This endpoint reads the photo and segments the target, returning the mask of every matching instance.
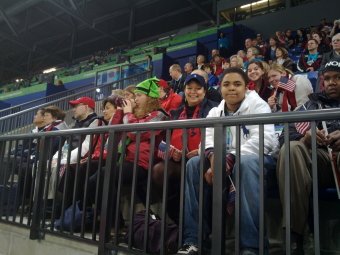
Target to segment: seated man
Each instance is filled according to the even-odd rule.
[[[309,72],[318,71],[320,67],[322,59],[322,55],[318,51],[318,42],[314,39],[309,39],[307,45],[307,52],[301,54],[301,55],[298,62],[297,67],[300,72]]]
[[[290,166],[291,204],[291,216],[292,248],[296,254],[303,254],[303,234],[307,224],[310,194],[312,186],[311,132],[309,123],[305,122],[303,123],[297,123],[290,128]],[[328,130],[327,136],[321,122],[317,123],[317,134],[316,132],[317,146],[318,180],[320,188],[334,187],[334,179],[332,171],[331,160],[327,148],[328,145],[337,157],[337,164],[339,167],[340,135],[340,119],[327,121],[325,123]],[[330,61],[325,66],[323,72],[325,84],[325,91],[309,95],[310,100],[300,108],[301,111],[310,110],[336,108],[340,107],[340,61]],[[283,207],[283,226],[285,229],[285,177],[285,146],[281,147],[277,167],[277,175],[281,200]],[[283,134],[280,138],[281,146],[283,143]]]

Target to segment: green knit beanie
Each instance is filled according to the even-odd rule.
[[[141,93],[145,94],[150,97],[155,98],[159,98],[159,87],[157,83],[158,83],[159,79],[158,80],[155,76],[154,78],[152,78],[145,80],[137,85],[135,91],[134,89],[134,93]]]

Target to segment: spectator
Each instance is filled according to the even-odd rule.
[[[308,95],[312,93],[313,89],[311,84],[309,80],[305,77],[301,75],[294,76],[290,70],[286,69],[282,66],[274,63],[270,67],[268,74],[268,80],[273,88],[271,97],[268,98],[268,103],[273,112],[283,112],[292,111],[299,107],[308,101]]]
[[[81,149],[80,153],[81,157],[85,157],[90,149],[90,145],[91,135],[85,136],[72,136],[72,140],[66,141],[63,147],[63,152],[61,156],[61,169],[57,169],[58,152],[53,156],[52,167],[49,189],[48,198],[53,199],[55,194],[56,172],[61,170],[61,177],[67,163],[75,164],[82,159],[78,157],[78,149]],[[97,114],[94,111],[95,106],[95,102],[92,98],[86,97],[81,97],[77,99],[69,101],[69,103],[72,107],[73,115],[74,119],[76,120],[72,128],[78,128],[97,127],[99,123]],[[71,150],[70,154],[70,158],[68,160],[67,155],[69,150]],[[80,148],[77,147],[81,144]]]
[[[230,58],[230,67],[237,67],[243,69],[243,59],[237,55],[232,55]]]
[[[208,86],[210,87],[214,87],[218,85],[219,79],[211,72],[213,71],[211,66],[209,64],[205,64],[203,67],[203,69],[208,75]]]
[[[201,139],[200,128],[191,128],[186,131],[188,135],[187,147],[183,149],[182,141],[183,133],[183,129],[173,129],[171,136],[170,159],[168,162],[168,176],[169,180],[168,203],[168,215],[178,224],[179,210],[179,197],[181,170],[182,151],[185,150],[186,160],[198,155],[198,150]],[[197,74],[190,74],[185,81],[185,86],[184,90],[185,96],[185,103],[175,110],[171,111],[171,119],[175,120],[192,119],[205,118],[212,107],[216,107],[218,103],[209,100],[205,97],[207,89],[207,85],[203,77]],[[162,194],[165,162],[161,161],[154,166],[152,176],[153,181],[159,192],[156,193]]]
[[[223,73],[223,66],[225,63],[226,62],[224,58],[223,58],[219,55],[214,55],[213,59],[211,60],[213,60],[211,64],[212,67],[214,72],[214,75],[218,76],[217,77]],[[203,67],[204,69],[204,66]]]
[[[197,69],[202,69],[204,64],[205,64],[205,59],[204,55],[198,55],[196,60],[197,64]]]
[[[222,99],[220,94],[215,88],[211,87],[208,86],[207,88],[206,95],[207,99],[214,101],[219,103]],[[208,73],[203,70],[197,70],[199,69],[192,71],[192,74],[197,74],[203,77],[205,81],[206,85],[208,82]]]
[[[255,47],[250,47],[249,49],[248,47],[247,54],[247,62],[244,63],[244,67],[246,70],[248,66],[251,61],[256,60],[261,60],[258,58],[259,50]]]
[[[297,46],[301,48],[304,48],[307,40],[307,38],[303,29],[301,28],[297,30],[296,43]]]
[[[192,63],[190,62],[189,62],[185,64],[184,68],[185,76],[187,76],[192,72],[194,68]]]
[[[322,54],[329,52],[331,50],[329,46],[329,45],[324,42],[324,39],[321,32],[314,31],[312,34],[312,38],[316,40],[318,43],[318,52]]]
[[[296,64],[290,59],[288,55],[288,51],[283,47],[277,47],[276,50],[276,59],[272,62],[283,66],[285,68],[290,70],[294,72],[296,71]]]
[[[276,31],[275,34],[276,37],[278,41],[278,46],[284,46],[286,42],[285,34],[284,33],[280,31]]]
[[[237,53],[238,56],[243,59],[243,62],[246,62],[247,61],[246,52],[243,50],[239,50]]]
[[[292,31],[289,29],[288,28],[285,32],[285,46],[290,49],[294,47],[295,45],[295,39],[293,35],[292,36]]]
[[[246,39],[244,45],[245,43],[245,47],[244,51],[247,52],[247,51],[251,46],[252,48],[252,39],[250,38],[248,38]]]
[[[255,61],[250,62],[247,69],[247,74],[249,78],[250,81],[248,87],[249,90],[255,90],[263,100],[267,102],[272,92],[267,79],[267,74],[269,70],[269,66],[266,62],[260,61],[255,60]]]
[[[183,94],[183,90],[185,77],[182,75],[182,71],[180,66],[177,64],[173,64],[169,69],[169,73],[172,79],[170,83],[170,85],[174,92],[178,94]]]
[[[222,57],[226,58],[228,55],[228,50],[230,45],[228,44],[230,44],[228,39],[223,32],[220,32],[218,40],[218,43],[219,53]]]
[[[320,67],[322,59],[322,55],[318,51],[318,44],[316,40],[314,39],[309,39],[307,45],[307,51],[306,53],[302,53],[299,60],[297,65],[297,69],[301,72],[304,72],[317,71]]]
[[[270,65],[271,63],[271,62],[275,60],[276,56],[276,49],[278,46],[278,41],[277,37],[273,36],[269,38],[269,46],[270,46],[267,50],[265,57],[265,59]]]
[[[182,103],[183,100],[182,97],[175,93],[174,93],[172,89],[166,81],[162,79],[161,78],[158,82],[159,87],[160,101],[161,106],[168,114],[172,110],[178,109],[178,108]]]
[[[340,32],[332,37],[332,46],[333,50],[329,52],[324,54],[322,59],[321,68],[323,69],[326,63],[327,63],[331,60],[333,60],[340,61]]]
[[[255,45],[259,48],[260,54],[260,55],[264,57],[266,53],[266,47],[265,42],[264,42],[261,34],[257,34],[256,41],[257,39],[257,44]]]
[[[331,37],[339,33],[340,33],[340,19],[336,20],[334,20],[334,24],[330,33],[330,37]]]
[[[312,179],[311,136],[310,123],[297,123],[290,126],[289,134],[290,140],[290,153],[289,157],[290,171],[291,216],[291,243],[292,253],[297,254],[303,254],[303,235],[308,222],[310,194],[312,186]],[[317,167],[319,188],[335,188],[330,157],[326,147],[328,147],[332,150],[337,165],[340,166],[340,159],[339,155],[340,149],[340,119],[325,121],[325,126],[321,122],[317,122],[316,136],[317,142]],[[340,108],[340,61],[330,61],[325,66],[323,72],[325,83],[325,91],[311,94],[307,103],[299,109],[300,111],[335,108]],[[279,186],[280,196],[281,202],[283,206],[282,210],[283,214],[283,227],[285,228],[285,219],[286,215],[285,204],[285,156],[284,133],[280,137],[281,148],[277,165],[277,178]],[[325,134],[326,130],[322,129],[327,126],[328,135]]]
[[[258,254],[259,236],[259,162],[259,126],[243,126],[241,129],[241,139],[240,190],[236,191],[240,193],[240,238],[241,254]],[[256,92],[247,90],[248,79],[245,73],[239,68],[229,68],[224,73],[221,84],[221,92],[223,99],[220,105],[211,109],[207,117],[221,117],[236,116],[263,113],[270,113],[270,109],[266,102],[261,99]],[[185,188],[183,245],[180,249],[177,254],[198,254],[198,231],[199,197],[200,169],[200,157],[193,157],[187,162],[185,184]],[[205,198],[203,212],[203,241],[207,241],[209,235],[211,223],[212,194],[212,190],[214,171],[214,155],[217,153],[223,153],[226,160],[226,167],[225,171],[234,178],[234,166],[236,151],[236,127],[229,127],[227,131],[227,153],[214,151],[214,132],[213,128],[207,128],[206,133],[205,154],[207,165],[204,170],[204,183],[203,190]],[[275,148],[277,143],[274,131],[274,125],[265,125],[264,130],[264,156],[265,169],[274,171],[275,167],[274,161],[269,155]],[[232,205],[228,204],[227,211],[231,216],[233,209]],[[202,250],[200,254],[206,254]],[[223,194],[226,198],[227,194]]]
[[[130,100],[130,103],[131,101],[133,107],[135,107],[135,96],[134,91],[136,88],[136,86],[132,85],[127,86],[124,90],[124,97],[126,100]]]

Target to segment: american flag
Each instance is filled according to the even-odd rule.
[[[305,133],[309,130],[311,126],[310,122],[297,122],[299,123],[295,123],[295,127],[298,133],[303,134],[301,135],[305,135]]]
[[[292,92],[294,91],[296,84],[295,82],[287,77],[281,77],[278,85],[278,88],[280,88],[287,91]]]
[[[158,157],[164,160],[166,160],[166,149],[167,145],[164,141],[160,141],[162,142],[159,145],[158,150],[158,154],[157,152]],[[173,156],[175,149],[175,147],[171,145],[169,147],[169,151],[168,158],[171,158]]]

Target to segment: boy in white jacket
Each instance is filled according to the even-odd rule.
[[[259,234],[259,129],[258,125],[249,126],[241,125],[241,137],[240,182],[240,203],[240,238],[241,254],[258,254]],[[216,117],[233,116],[266,113],[271,113],[269,105],[264,101],[260,97],[255,91],[250,91],[247,89],[248,79],[245,73],[239,68],[229,68],[225,72],[221,80],[221,92],[223,99],[219,106],[211,109],[207,117]],[[196,156],[188,161],[186,169],[184,228],[183,245],[177,254],[198,254],[198,220],[199,178],[200,174],[199,169],[200,156]],[[204,193],[209,195],[205,196],[205,212],[211,202],[214,167],[214,151],[214,128],[207,128],[206,133],[205,158],[210,162],[210,167],[205,173]],[[272,169],[275,172],[275,162],[270,155],[275,149],[278,143],[275,133],[274,125],[264,125],[264,161],[266,170]],[[232,172],[234,166],[229,163],[234,161],[236,153],[236,127],[227,127],[227,155],[226,171]],[[207,218],[208,211],[204,216],[205,226],[211,221]],[[204,238],[209,234],[207,229],[203,227]]]

